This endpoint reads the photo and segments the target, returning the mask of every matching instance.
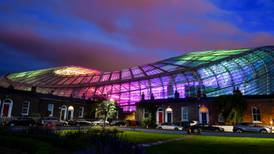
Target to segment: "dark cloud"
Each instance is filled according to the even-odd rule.
[[[9,46],[16,47],[17,50],[22,51],[39,59],[51,62],[52,65],[78,65],[90,67],[99,68],[103,70],[110,70],[121,69],[127,67],[145,63],[154,59],[150,53],[140,55],[137,51],[127,55],[128,51],[121,51],[121,49],[114,48],[111,46],[100,44],[92,43],[76,40],[67,40],[55,42],[53,41],[49,41],[40,37],[29,31],[17,32],[0,32],[0,41],[5,44]],[[141,60],[135,57],[142,57]]]
[[[140,0],[136,1],[120,0],[115,1],[101,0],[95,1],[85,0],[73,1],[75,0],[57,1],[53,0],[45,2],[31,1],[11,1],[0,3],[0,24],[0,42],[15,49],[19,52],[29,55],[38,60],[51,66],[68,65],[80,65],[101,70],[114,70],[136,65],[143,64],[182,54],[186,51],[191,50],[221,49],[226,48],[251,47],[273,44],[274,40],[273,32],[257,29],[254,32],[246,29],[242,26],[238,26],[236,23],[245,19],[236,13],[208,1],[200,0],[173,0],[169,1],[163,0]],[[0,47],[0,55],[10,49]]]

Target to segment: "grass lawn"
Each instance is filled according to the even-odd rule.
[[[146,153],[157,154],[167,154],[182,153],[201,154],[199,153],[208,154],[216,154],[214,153],[223,154],[256,154],[260,153],[269,154],[274,154],[274,138],[256,138],[234,137],[230,137],[208,136],[185,136],[185,140],[171,142],[163,144],[157,146],[153,146],[146,149]]]
[[[171,154],[182,153],[201,154],[199,153],[208,154],[216,154],[214,153],[223,154],[256,154],[260,153],[267,154],[274,154],[274,138],[259,138],[237,137],[209,136],[172,134],[151,133],[139,131],[124,131],[113,135],[120,135],[126,139],[126,141],[133,143],[150,143],[167,140],[180,138],[183,140],[177,141],[173,141],[166,143],[145,148],[146,153],[151,154]],[[44,154],[51,153],[72,153],[84,149],[93,145],[100,140],[106,141],[111,140],[111,142],[101,142],[104,144],[96,144],[97,151],[104,150],[106,144],[116,147],[122,147],[122,149],[111,148],[120,152],[126,149],[123,147],[130,145],[126,142],[115,142],[114,138],[106,138],[106,136],[87,134],[87,136],[83,134],[77,134],[78,131],[73,130],[71,131],[67,130],[58,132],[61,138],[55,138],[35,136],[24,136],[9,134],[0,135],[0,152],[8,150],[8,151],[15,150],[10,153],[14,153],[16,150],[31,153],[40,153]],[[98,133],[97,130],[90,130],[90,133]],[[132,150],[128,149],[127,153],[132,153]],[[99,148],[97,145],[103,145]]]
[[[148,143],[160,141],[184,137],[183,135],[175,134],[167,134],[153,133],[149,133],[138,131],[124,131],[122,134],[122,136],[126,137],[129,142],[136,143]]]
[[[46,142],[30,138],[25,137],[9,136],[0,136],[0,145],[1,145],[0,149],[0,153],[10,153],[8,152],[15,153],[33,153],[46,154],[50,154],[55,152],[55,150],[53,146]]]

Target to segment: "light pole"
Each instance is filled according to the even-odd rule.
[[[270,121],[270,125],[271,125],[270,129],[270,133],[272,133],[272,131],[273,119],[271,117]]]

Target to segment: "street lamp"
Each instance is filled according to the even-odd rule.
[[[270,128],[270,133],[272,133],[272,131],[273,119],[271,117],[270,123],[271,127]]]

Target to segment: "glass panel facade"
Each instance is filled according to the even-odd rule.
[[[123,70],[121,76],[122,74],[122,79],[131,79],[131,74],[128,68],[127,70]]]
[[[172,58],[148,65],[133,67],[119,71],[108,72],[104,72],[74,67],[63,67],[34,71],[11,74],[5,77],[12,82],[14,81],[22,84],[14,87],[25,90],[29,90],[33,86],[37,86],[37,90],[42,93],[50,93],[57,95],[69,97],[71,96],[80,98],[84,95],[86,100],[98,95],[107,95],[118,102],[121,107],[126,111],[136,111],[135,103],[141,100],[143,94],[145,99],[150,99],[153,93],[154,99],[164,99],[174,97],[174,92],[177,91],[180,98],[196,95],[197,90],[201,89],[208,96],[217,96],[232,93],[234,87],[237,87],[246,95],[274,94],[274,47],[261,47],[263,48],[249,49],[219,50],[214,50],[198,52],[190,52],[178,57]]]
[[[134,68],[131,68],[133,76],[135,77],[133,78],[143,77],[144,75],[141,69],[137,67],[132,67]]]

